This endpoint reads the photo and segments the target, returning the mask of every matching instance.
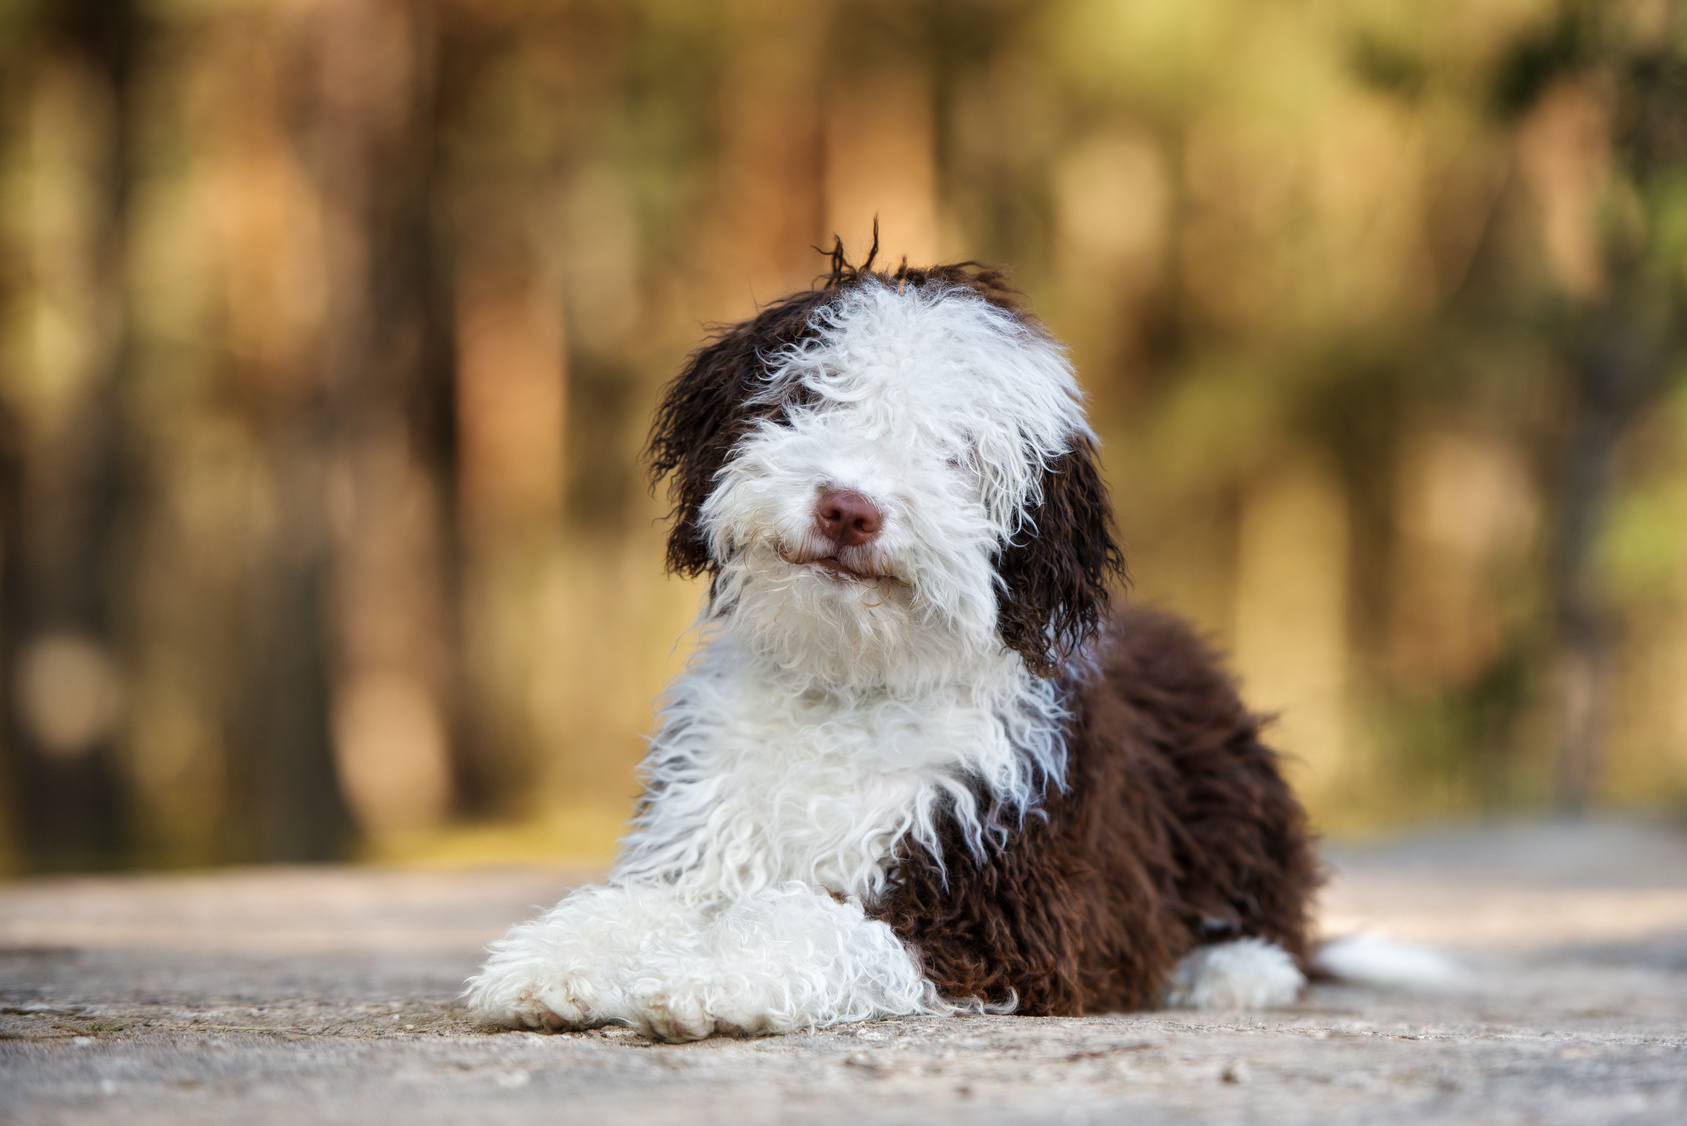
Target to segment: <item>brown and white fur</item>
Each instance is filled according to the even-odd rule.
[[[1080,394],[1063,350],[1020,306],[998,272],[972,264],[879,272],[849,266],[837,251],[825,285],[774,304],[700,348],[665,393],[649,445],[655,479],[668,478],[676,512],[667,555],[672,571],[711,579],[697,654],[666,696],[648,760],[642,809],[605,886],[582,888],[499,942],[468,991],[475,1013],[516,1027],[570,1029],[620,1022],[662,1039],[786,1031],[890,1015],[984,1009],[1067,1015],[1160,1006],[1265,1007],[1289,1003],[1305,982],[1309,899],[1320,878],[1304,815],[1231,683],[1185,625],[1161,613],[1108,608],[1124,569]]]

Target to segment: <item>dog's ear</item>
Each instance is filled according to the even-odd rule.
[[[667,547],[667,569],[688,578],[718,572],[718,562],[711,558],[700,521],[701,508],[733,448],[760,419],[779,416],[789,405],[789,396],[770,395],[766,380],[767,362],[776,351],[810,333],[811,315],[836,294],[830,287],[797,294],[764,308],[755,318],[723,329],[690,356],[680,374],[665,387],[644,452],[653,488],[667,477],[672,520]]]
[[[1041,501],[1028,512],[1020,529],[1000,553],[997,566],[1002,586],[997,625],[1005,645],[1019,653],[1033,672],[1043,676],[1055,675],[1064,661],[1096,633],[1108,610],[1112,585],[1126,581],[1125,561],[1116,540],[1111,502],[1100,473],[1095,443],[1086,435],[1078,435],[1071,449],[1047,463],[1041,476]]]

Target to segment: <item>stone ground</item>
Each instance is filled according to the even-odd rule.
[[[455,996],[484,942],[588,873],[305,868],[23,881],[0,886],[0,1122],[480,1122],[535,1114],[577,1121],[883,1122],[1542,1123],[1687,1123],[1687,832],[1628,821],[1467,829],[1330,854],[1339,872],[1323,902],[1328,934],[1366,928],[1454,952],[1469,976],[1464,986],[1431,994],[1318,984],[1292,1009],[1262,1014],[1139,1014],[1076,1019],[989,1017],[894,1020],[781,1038],[656,1046],[622,1029],[560,1035],[494,1031],[470,1024]]]

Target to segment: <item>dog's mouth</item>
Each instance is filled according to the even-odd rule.
[[[824,557],[810,561],[809,566],[837,581],[865,583],[873,583],[891,576],[855,570],[835,557]]]
[[[870,561],[858,558],[847,561],[838,554],[818,555],[782,549],[779,553],[782,560],[794,566],[804,566],[833,582],[872,585],[887,581],[892,582],[899,581],[898,577],[889,571],[880,569]]]

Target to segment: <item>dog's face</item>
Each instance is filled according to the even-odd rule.
[[[959,664],[1013,650],[1038,673],[1049,674],[1096,626],[1121,563],[1077,387],[1061,350],[1018,310],[994,273],[951,267],[883,275],[845,270],[823,289],[780,301],[699,351],[667,391],[650,443],[655,475],[671,475],[677,517],[668,548],[672,569],[714,578],[714,606],[752,646],[784,665],[843,683],[881,683],[940,677]]]

